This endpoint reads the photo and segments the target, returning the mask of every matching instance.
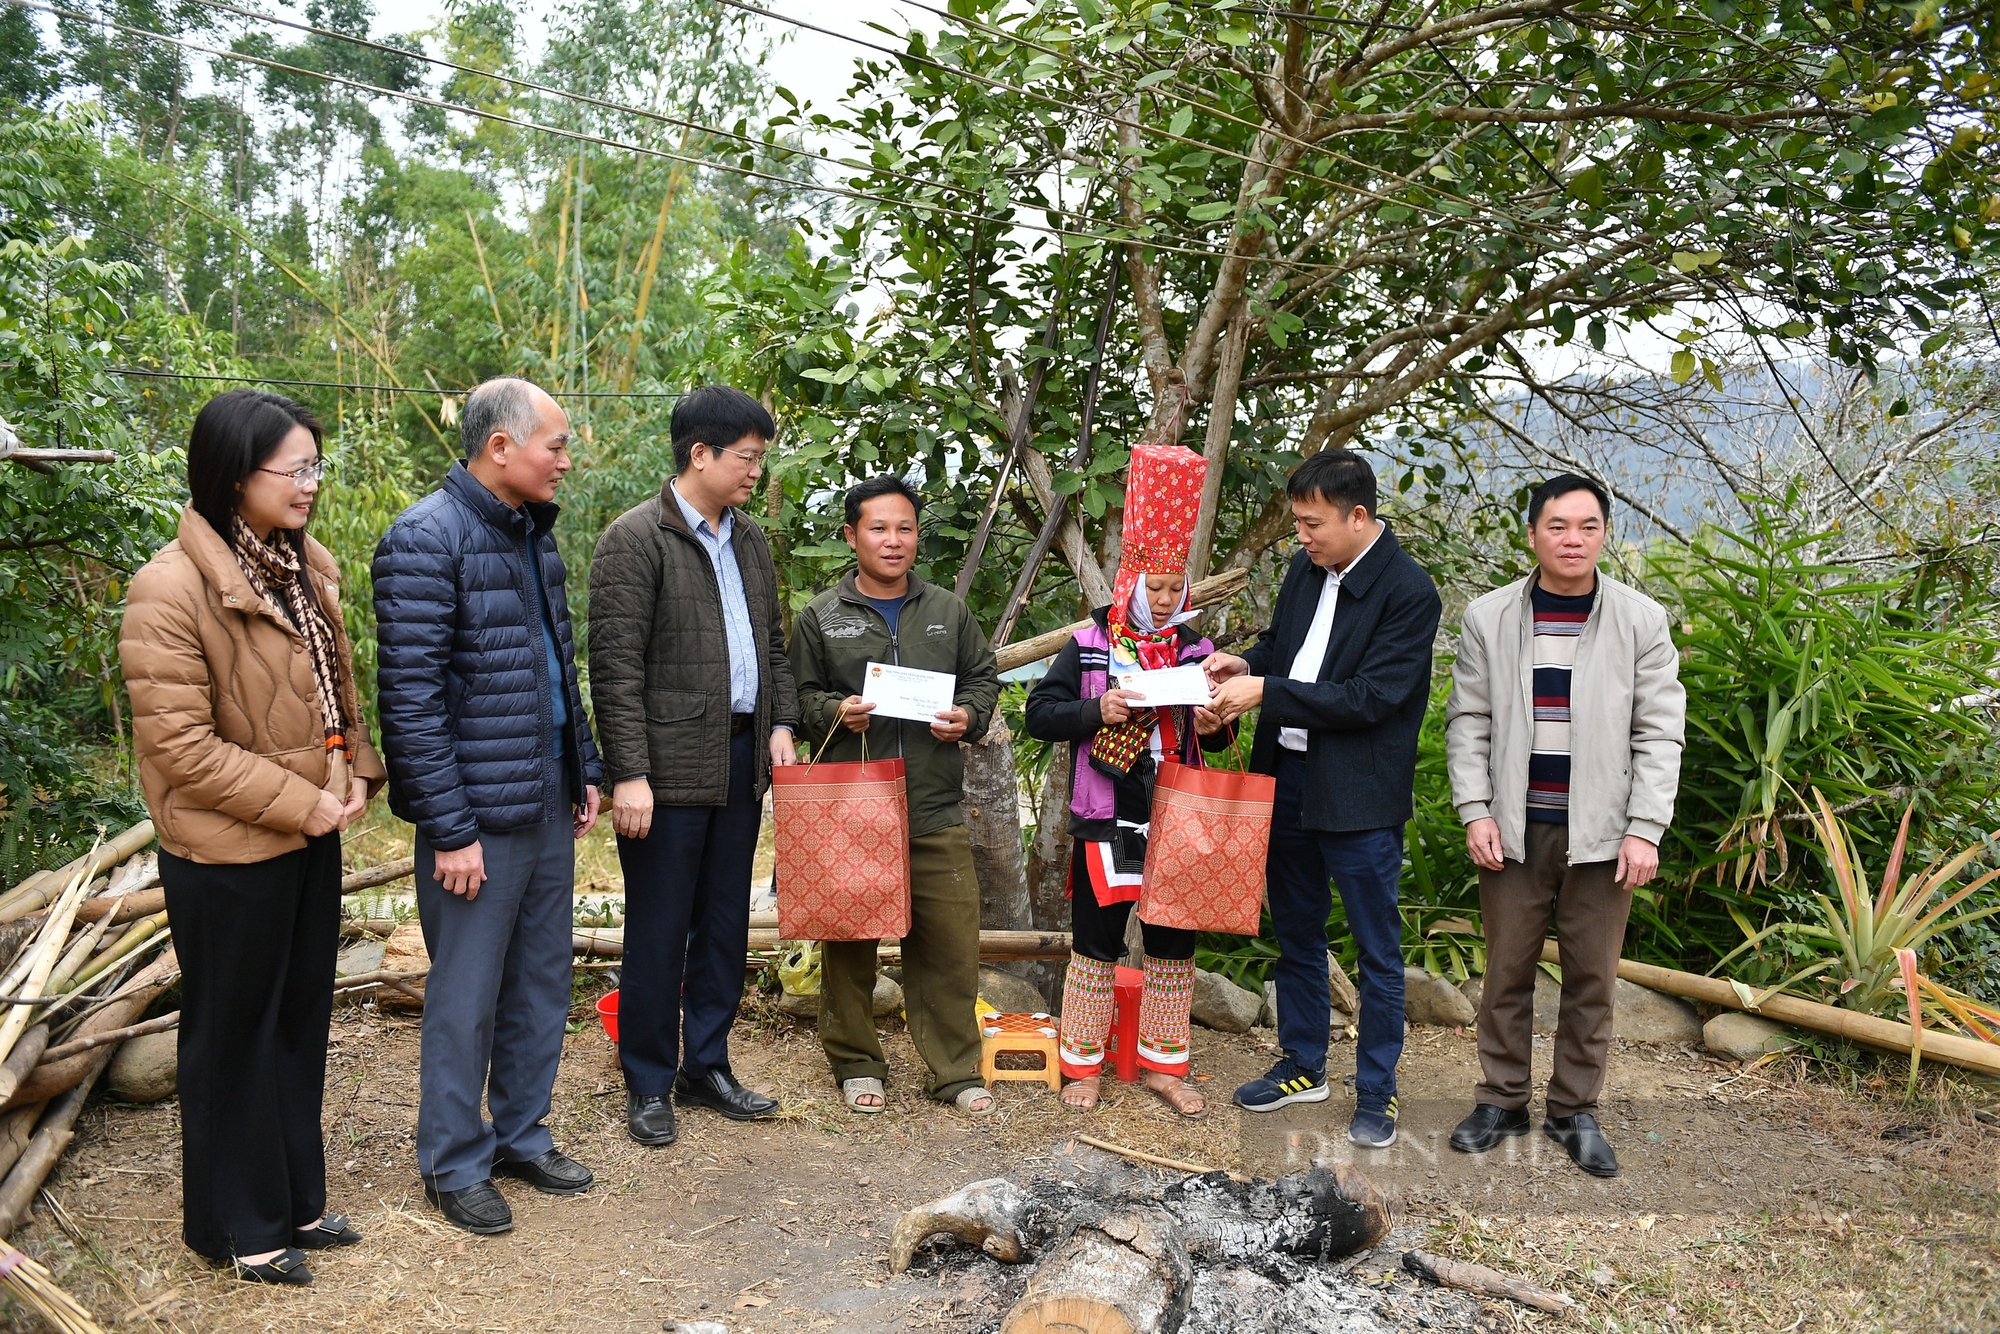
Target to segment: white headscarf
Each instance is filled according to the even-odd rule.
[[[1128,613],[1128,622],[1133,631],[1142,634],[1154,633],[1157,629],[1172,628],[1194,618],[1197,613],[1189,607],[1191,581],[1183,574],[1184,585],[1179,606],[1165,627],[1156,627],[1148,598],[1146,579],[1142,574],[1131,596]]]

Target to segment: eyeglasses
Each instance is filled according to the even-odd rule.
[[[328,471],[328,462],[323,457],[290,472],[258,467],[257,471],[288,478],[299,488],[321,481]]]
[[[752,453],[721,446],[706,445],[712,452],[730,454],[743,460],[752,467],[760,469],[764,466],[769,454],[768,450],[756,453]]]

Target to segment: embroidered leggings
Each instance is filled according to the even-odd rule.
[[[1071,904],[1074,948],[1066,976],[1060,1024],[1061,1070],[1069,1078],[1083,1078],[1099,1074],[1114,1013],[1115,961],[1124,954],[1124,934],[1134,904],[1127,902],[1098,905],[1078,853],[1072,861]],[[1144,984],[1140,1006],[1139,1059],[1143,1068],[1170,1074],[1185,1074],[1189,1067],[1189,1010],[1193,988],[1195,932],[1141,923],[1144,942]]]

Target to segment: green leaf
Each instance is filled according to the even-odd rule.
[[[1695,353],[1686,348],[1681,348],[1674,353],[1671,364],[1670,372],[1672,380],[1677,384],[1685,384],[1692,378],[1699,366]]]
[[[1192,207],[1188,211],[1188,215],[1191,220],[1202,222],[1214,221],[1229,216],[1234,210],[1234,205],[1226,201],[1213,201]]]
[[[1248,45],[1253,39],[1253,34],[1247,30],[1231,26],[1217,30],[1214,35],[1215,39],[1223,44],[1238,48]]]
[[[1188,106],[1182,106],[1174,113],[1169,123],[1169,131],[1172,135],[1184,137],[1191,126],[1193,117],[1193,109]]]
[[[1879,140],[1894,138],[1911,130],[1925,119],[1926,109],[1916,102],[1884,107],[1875,111],[1855,124],[1855,132],[1862,137]]]
[[[1174,77],[1177,72],[1174,68],[1168,67],[1148,73],[1135,81],[1133,86],[1137,89],[1141,89],[1150,87]]]
[[[1594,164],[1572,177],[1568,187],[1569,194],[1578,200],[1596,207],[1601,207],[1606,203],[1601,169]]]
[[[1926,356],[1931,355],[1948,344],[1952,338],[1949,330],[1937,332],[1924,340],[1920,347],[1920,353]]]

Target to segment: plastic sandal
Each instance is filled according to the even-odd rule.
[[[886,1090],[882,1080],[870,1077],[843,1080],[841,1084],[842,1099],[850,1111],[861,1114],[879,1114],[886,1110]],[[873,1105],[865,1105],[858,1102],[858,1097],[872,1095],[881,1100]]]
[[[989,1114],[995,1104],[991,1092],[982,1086],[974,1086],[961,1090],[953,1099],[953,1104],[961,1110],[976,1115]],[[972,1104],[982,1098],[986,1099],[985,1105],[976,1107]]]

